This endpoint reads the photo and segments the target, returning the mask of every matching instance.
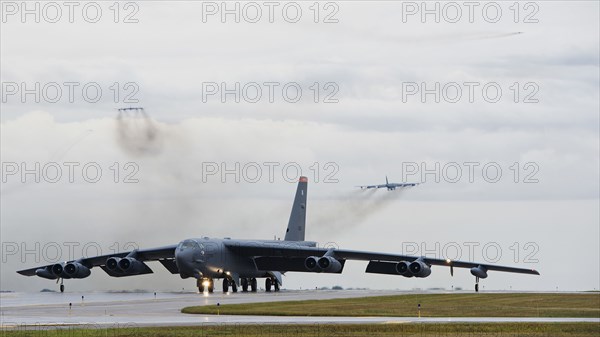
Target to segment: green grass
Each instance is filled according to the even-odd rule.
[[[541,337],[583,337],[592,336],[596,337],[600,335],[600,324],[594,323],[493,323],[487,324],[479,323],[417,324],[330,324],[308,325],[209,325],[190,327],[133,328],[125,329],[57,329],[42,331],[3,331],[1,336],[14,337],[28,336],[37,337],[53,336],[58,337],[89,337],[96,336],[129,337],[137,336],[150,337],[226,336],[273,337],[289,336],[298,337],[336,337],[417,336],[422,337],[445,336],[456,337],[460,336],[471,337],[478,336],[501,337],[506,336],[514,337],[518,336]]]
[[[421,317],[579,317],[600,318],[600,293],[562,294],[532,293],[521,294],[422,294],[321,300],[293,301],[244,304],[235,304],[187,307],[182,309],[182,313],[199,314],[217,314],[236,315],[312,316],[380,316],[413,317],[417,315],[417,305],[421,303]]]

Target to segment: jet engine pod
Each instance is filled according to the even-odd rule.
[[[119,261],[122,259],[115,257],[112,257],[108,258],[105,265],[106,265],[107,269],[108,269],[111,271],[118,271],[119,269]]]
[[[429,266],[423,262],[419,260],[417,260],[412,262],[409,266],[409,270],[412,275],[416,277],[423,278],[428,276],[431,274],[431,270]]]
[[[405,261],[400,261],[400,262],[396,264],[396,272],[401,275],[408,278],[413,277],[413,274],[410,272],[409,267],[409,263]]]
[[[314,256],[310,256],[305,259],[305,266],[308,271],[317,272],[321,272],[321,268],[319,266],[318,262],[318,258]]]
[[[472,275],[483,279],[487,278],[487,269],[484,267],[480,265],[478,267],[474,267],[470,269],[470,271]]]
[[[59,277],[56,275],[50,270],[51,268],[46,267],[44,268],[40,268],[35,271],[35,274],[40,277],[48,279],[56,279]]]
[[[71,262],[67,264],[66,264],[64,268],[63,267],[63,272],[71,278],[75,278],[79,279],[88,277],[91,273],[90,269],[87,267],[78,262]]]
[[[318,259],[318,265],[323,272],[330,273],[335,273],[340,272],[342,268],[342,264],[337,260],[334,258],[330,256],[324,256]]]
[[[121,259],[118,261],[118,266],[124,273],[129,274],[136,274],[142,272],[144,269],[144,264],[134,258],[130,257],[126,257]]]
[[[64,272],[64,268],[62,264],[60,263],[56,263],[58,264],[54,264],[51,269],[53,275],[54,274],[57,278],[59,277],[63,277],[65,276],[63,272]]]

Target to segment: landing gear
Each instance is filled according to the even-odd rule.
[[[253,292],[257,292],[257,282],[256,278],[252,278],[250,283],[251,291]]]
[[[478,292],[479,292],[479,277],[476,277],[475,291]]]
[[[203,293],[205,289],[207,289],[209,293],[213,293],[214,289],[214,283],[212,279],[203,278],[197,280],[197,285],[199,292],[199,293]]]
[[[197,285],[199,292],[200,293],[204,293],[204,279],[197,279]]]
[[[266,292],[270,292],[271,290],[272,282],[270,278],[266,278],[265,283],[265,288]]]
[[[229,280],[226,278],[224,278],[223,281],[223,293],[227,293],[229,290]]]
[[[61,293],[64,293],[65,287],[63,283],[64,281],[65,280],[61,278],[60,280],[60,284],[59,288]],[[58,284],[58,279],[57,282]]]
[[[265,282],[265,286],[266,292],[270,292],[273,285],[274,288],[274,291],[277,292],[280,290],[279,285],[276,279],[274,278],[266,278]]]
[[[227,293],[229,290],[229,286],[231,286],[231,288],[232,292],[236,293],[237,291],[237,286],[235,282],[226,278],[224,278],[223,281],[223,293]]]
[[[241,280],[242,292],[247,292],[248,290],[248,279],[246,278],[242,278]]]

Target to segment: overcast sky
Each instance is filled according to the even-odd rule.
[[[511,7],[513,2],[478,2],[471,8],[460,3],[428,2],[428,8],[419,8],[421,2],[336,1],[314,7],[312,2],[276,2],[273,8],[262,3],[227,2],[228,9],[240,8],[239,23],[233,13],[222,16],[221,2],[133,2],[110,8],[113,2],[77,3],[70,19],[68,7],[39,2],[39,24],[33,14],[22,15],[21,2],[3,1],[0,57],[2,90],[1,121],[2,188],[1,192],[2,290],[36,291],[56,286],[49,280],[19,277],[14,271],[82,254],[126,248],[129,242],[145,248],[176,243],[186,238],[203,236],[263,239],[284,236],[299,169],[310,179],[306,238],[324,244],[332,242],[344,248],[403,253],[425,254],[539,269],[541,277],[494,273],[482,283],[488,289],[563,290],[598,290],[600,281],[599,120],[599,4],[593,1],[542,1]],[[290,288],[325,286],[387,288],[472,287],[473,277],[464,269],[451,278],[447,269],[435,268],[427,280],[364,274],[364,262],[347,263],[344,275],[287,274],[283,285]],[[156,274],[115,280],[96,268],[89,279],[68,281],[68,289],[193,289],[195,282],[170,275],[158,264],[151,264]],[[391,181],[425,182],[418,187],[397,191],[361,192],[355,185],[382,183],[387,175]],[[117,108],[144,106],[147,115],[132,111],[118,113]],[[421,15],[423,9],[435,9],[438,4],[440,13]]]

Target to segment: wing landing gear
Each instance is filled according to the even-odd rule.
[[[479,277],[476,277],[475,292],[479,292]]]
[[[229,280],[226,278],[224,278],[223,281],[223,293],[227,293],[229,290]]]
[[[234,281],[227,278],[224,278],[223,281],[223,293],[227,293],[229,290],[230,285],[231,286],[231,290],[234,294],[235,293],[238,291],[236,283]]]
[[[252,292],[257,292],[257,282],[256,278],[252,278],[250,283],[250,287]]]
[[[265,283],[265,288],[266,292],[271,292],[271,288],[273,287],[275,292],[281,291],[280,290],[279,284],[277,280],[277,279],[268,277],[270,278],[266,278]]]
[[[248,290],[248,279],[246,278],[242,278],[241,280],[242,292],[247,292]]]
[[[61,278],[57,280],[57,284],[60,280],[60,284],[59,289],[61,293],[64,293],[65,287],[63,281],[64,283],[64,279],[62,278]]]

